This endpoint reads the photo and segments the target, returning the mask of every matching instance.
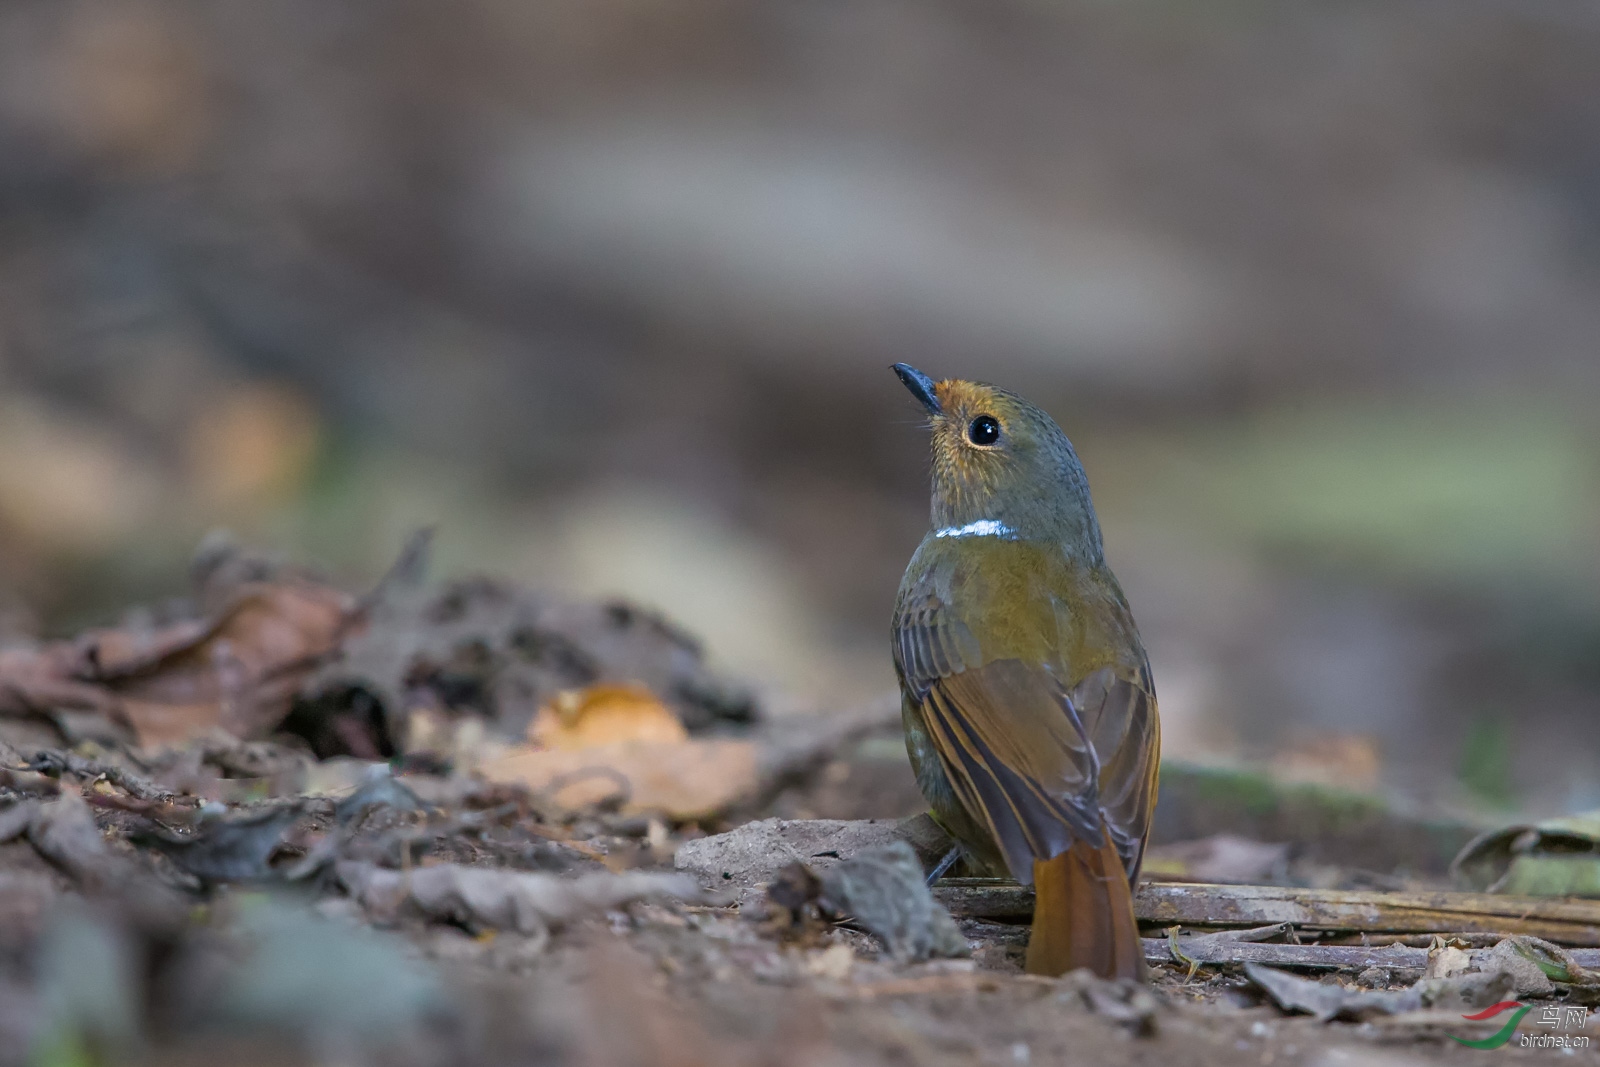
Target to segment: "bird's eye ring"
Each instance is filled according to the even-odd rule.
[[[991,415],[980,415],[971,422],[968,428],[968,438],[974,445],[983,446],[989,446],[995,444],[1000,437],[1001,429],[999,422]]]

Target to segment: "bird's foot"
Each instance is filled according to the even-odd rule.
[[[955,864],[961,858],[963,851],[961,845],[953,845],[931,872],[927,875],[926,884],[930,888],[938,882]]]

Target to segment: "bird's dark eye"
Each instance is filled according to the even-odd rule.
[[[968,431],[969,440],[975,445],[984,446],[993,445],[999,438],[1001,430],[999,422],[993,417],[988,415],[980,415],[970,423]]]

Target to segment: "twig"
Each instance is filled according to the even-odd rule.
[[[1411,934],[1439,932],[1526,934],[1559,944],[1592,947],[1600,946],[1600,901],[1551,898],[1528,898],[1479,893],[1316,890],[1280,887],[1148,882],[1138,887],[1134,912],[1140,922],[1163,927],[1174,925],[1211,928],[1250,927],[1283,922],[1311,931]],[[933,893],[954,915],[996,919],[1023,919],[1032,915],[1033,890],[1006,881],[987,879],[945,879]]]
[[[1295,968],[1360,970],[1370,967],[1423,970],[1427,964],[1428,950],[1393,944],[1382,947],[1277,944],[1235,941],[1217,941],[1201,946],[1194,944],[1198,939],[1185,939],[1176,953],[1170,938],[1144,938],[1143,943],[1146,960],[1152,962],[1207,965],[1258,963]],[[1578,949],[1569,951],[1573,961],[1585,969],[1600,966],[1600,949]],[[1491,954],[1489,949],[1472,949],[1467,953],[1475,966],[1483,967]]]
[[[70,752],[55,750],[42,750],[30,762],[29,769],[41,773],[69,773],[79,777],[94,779],[103,777],[114,785],[142,800],[155,801],[170,800],[180,795],[163,788],[143,777],[111,764],[89,759]]]

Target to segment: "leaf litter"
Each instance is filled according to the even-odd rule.
[[[1019,973],[1025,926],[947,911],[924,882],[949,842],[930,819],[748,820],[823,781],[863,736],[894,737],[895,705],[785,714],[767,707],[754,687],[712,671],[696,641],[662,615],[623,603],[572,603],[488,578],[431,582],[426,534],[415,537],[377,588],[359,593],[216,536],[197,555],[189,607],[138,614],[72,640],[0,649],[0,1064],[179,1062],[674,1065],[932,1064],[1163,1060],[1222,1064],[1312,1025],[1298,1041],[1361,1050],[1372,1036],[1323,1021],[1433,1015],[1501,994],[1588,1002],[1595,978],[1572,950],[1528,937],[1470,949],[1441,942],[1414,973],[1370,968],[1357,986],[1226,959],[1241,946],[1297,948],[1292,922],[1153,941],[1151,985],[1104,982],[1082,973],[1048,981]],[[1223,879],[1283,874],[1287,848],[1219,837],[1170,852],[1170,862]],[[1418,1029],[1413,1059],[1443,1063],[1450,1050]]]

